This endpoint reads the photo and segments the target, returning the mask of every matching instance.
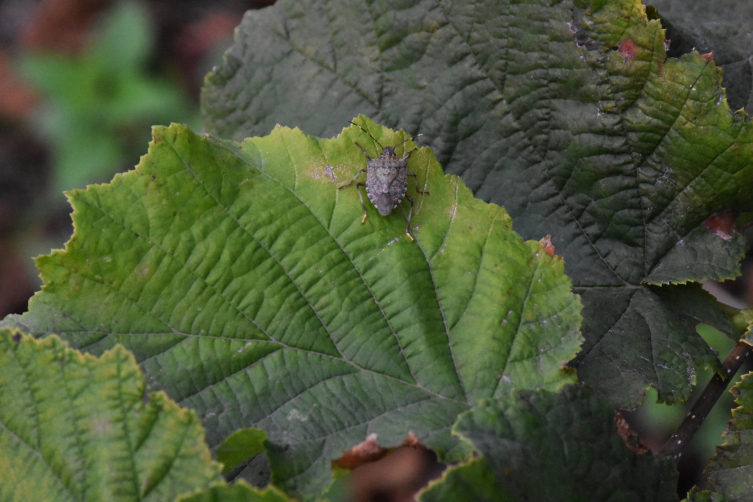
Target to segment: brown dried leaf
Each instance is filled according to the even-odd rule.
[[[642,443],[637,433],[633,431],[628,423],[619,411],[615,413],[615,423],[617,427],[618,434],[628,448],[635,453],[641,455],[645,454],[649,452],[649,448]]]
[[[340,458],[332,461],[332,468],[338,467],[351,470],[357,467],[365,464],[374,462],[382,458],[388,453],[387,449],[379,445],[376,441],[377,434],[373,433],[367,436],[366,440],[360,443],[344,453]]]

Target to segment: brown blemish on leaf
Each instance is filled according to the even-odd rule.
[[[18,343],[19,342],[21,338],[21,334],[17,332],[12,335],[12,340],[14,343]]]
[[[618,49],[622,55],[624,62],[634,59],[637,53],[637,47],[635,43],[630,39],[625,39],[620,41],[618,45]]]
[[[416,495],[432,480],[440,477],[446,466],[438,462],[435,454],[421,445],[416,446],[401,446],[390,451],[389,455],[376,462],[361,466],[352,472],[350,479],[353,491],[349,500],[359,501],[374,500],[383,500],[388,494],[390,500],[401,501],[416,501]]]
[[[373,433],[367,436],[366,440],[349,450],[345,451],[341,457],[332,461],[332,466],[351,470],[357,467],[365,464],[374,462],[382,458],[387,454],[388,450],[377,443],[376,440],[377,435]]]
[[[628,423],[618,410],[615,414],[615,422],[618,434],[628,448],[633,452],[641,455],[649,452],[649,448],[643,444],[637,434],[630,427]]]
[[[715,59],[714,53],[712,52],[708,52],[710,53],[702,54],[702,58],[709,62],[716,62]]]
[[[734,233],[736,233],[735,224],[738,214],[736,211],[731,210],[718,213],[713,215],[703,222],[703,226],[727,242],[732,239]]]
[[[421,446],[419,441],[410,430],[408,437],[403,441],[401,445],[395,448],[388,449],[381,446],[376,442],[377,435],[375,433],[369,434],[365,440],[349,450],[345,451],[341,457],[332,461],[332,468],[338,467],[351,470],[363,465],[378,461],[399,448],[408,446],[412,447]]]
[[[544,250],[549,256],[553,258],[555,255],[555,249],[552,243],[551,236],[547,235],[538,242],[543,246]]]

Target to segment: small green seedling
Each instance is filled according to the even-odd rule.
[[[407,177],[411,176],[417,179],[416,174],[407,171],[407,161],[411,154],[416,148],[404,154],[402,158],[397,157],[394,150],[398,145],[390,147],[383,147],[368,131],[358,124],[352,123],[368,134],[371,138],[382,150],[377,158],[370,157],[362,146],[356,142],[356,144],[367,158],[367,169],[360,170],[349,183],[338,187],[342,189],[351,185],[359,175],[366,172],[366,183],[357,183],[356,187],[364,212],[362,223],[363,225],[368,214],[359,188],[364,186],[369,199],[382,216],[387,216],[401,203],[404,198],[408,200],[410,204],[409,214],[407,220],[406,233],[410,239],[414,240],[409,231],[412,214],[413,204],[412,198],[406,194],[407,190]],[[429,192],[420,190],[416,186],[416,192],[422,194],[429,194]],[[412,137],[402,142],[401,146],[413,139]]]

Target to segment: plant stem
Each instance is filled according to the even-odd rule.
[[[725,359],[723,363],[723,376],[715,373],[701,395],[675,432],[656,455],[659,458],[669,458],[678,459],[682,454],[683,450],[704,422],[713,407],[726,389],[729,382],[736,374],[753,347],[743,342],[738,342]]]

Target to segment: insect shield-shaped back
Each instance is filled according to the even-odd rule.
[[[361,185],[365,187],[369,199],[382,216],[387,216],[401,203],[404,198],[408,200],[410,204],[409,214],[407,220],[406,233],[410,239],[414,240],[409,231],[412,214],[413,204],[412,198],[406,195],[407,189],[407,181],[408,175],[416,178],[416,174],[407,172],[407,161],[414,149],[404,154],[402,158],[397,157],[394,151],[396,147],[384,147],[365,129],[359,125],[351,122],[368,134],[371,138],[382,150],[377,158],[370,157],[364,148],[359,143],[355,143],[367,158],[367,169],[359,171],[350,182],[340,187],[341,189],[351,185],[360,174],[366,172],[366,183],[357,183],[356,187],[364,212],[361,224],[363,225],[368,215],[360,190]],[[421,191],[416,187],[416,192],[428,195],[429,191]],[[414,138],[409,138],[402,142],[403,145]]]
[[[366,192],[369,199],[382,216],[387,216],[398,206],[405,196],[407,191],[407,159],[410,154],[402,159],[397,157],[394,151],[394,147],[385,147],[380,155],[375,159],[367,160],[367,171]]]

